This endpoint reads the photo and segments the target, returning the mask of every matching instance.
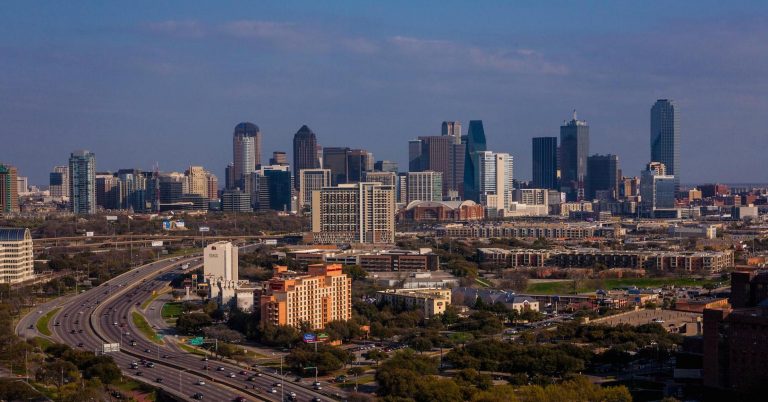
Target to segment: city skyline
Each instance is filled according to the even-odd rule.
[[[705,6],[648,4],[640,10],[628,4],[585,5],[469,7],[457,5],[408,7],[408,13],[348,4],[322,8],[302,1],[278,5],[243,5],[229,9],[197,3],[184,10],[152,8],[115,13],[112,5],[93,7],[86,13],[52,3],[33,10],[14,4],[0,17],[4,60],[0,65],[3,120],[0,137],[13,147],[0,149],[0,161],[14,165],[36,185],[45,184],[51,167],[65,164],[68,150],[86,147],[99,156],[99,168],[150,168],[157,163],[162,171],[179,171],[190,165],[203,165],[222,178],[231,153],[225,140],[236,122],[252,121],[263,130],[262,158],[279,149],[291,153],[290,137],[303,123],[313,128],[321,145],[368,149],[378,157],[407,166],[407,155],[401,144],[420,136],[439,135],[441,121],[459,121],[466,130],[469,119],[483,119],[490,149],[516,156],[518,178],[531,179],[530,138],[557,135],[557,126],[574,107],[591,125],[592,153],[620,155],[625,175],[639,175],[648,159],[648,110],[656,99],[673,98],[684,112],[681,116],[680,175],[684,184],[707,182],[763,182],[760,150],[768,147],[768,140],[761,133],[760,117],[766,105],[764,69],[768,55],[756,40],[765,29],[760,16],[766,6],[757,2],[724,5],[709,1]],[[475,28],[448,27],[435,22],[448,15],[459,15]],[[591,23],[575,26],[562,23],[575,16]]]

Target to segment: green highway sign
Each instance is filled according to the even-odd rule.
[[[204,341],[204,338],[202,337],[197,337],[190,339],[187,343],[190,345],[195,346],[199,346],[203,345]]]

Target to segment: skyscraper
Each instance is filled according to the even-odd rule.
[[[97,173],[95,181],[96,191],[96,205],[106,210],[116,210],[121,208],[121,185],[120,180],[111,173],[107,172],[103,173]]]
[[[352,149],[347,153],[348,163],[347,161],[348,173],[346,182],[349,183],[360,182],[364,180],[364,175],[366,172],[370,172],[374,170],[374,158],[372,153],[368,151],[360,149]]]
[[[532,186],[535,188],[552,189],[557,189],[557,137],[536,137],[532,139]]]
[[[398,166],[397,162],[395,162],[388,160],[382,160],[374,162],[374,171],[383,172],[393,172],[398,173]]]
[[[457,121],[443,121],[441,128],[441,135],[445,136],[449,136],[453,137],[454,143],[459,145],[461,142],[461,123]]]
[[[652,218],[656,217],[660,210],[671,210],[675,208],[675,176],[660,174],[650,163],[642,173],[640,181],[640,191],[641,201],[640,208],[643,216]]]
[[[285,151],[273,151],[272,157],[270,158],[269,163],[271,165],[289,165],[287,159],[287,155]]]
[[[347,183],[348,176],[349,172],[348,159],[349,148],[345,147],[325,147],[323,150],[323,168],[331,170],[331,181],[333,186]]]
[[[503,209],[507,208],[512,200],[512,194],[514,181],[513,168],[513,158],[507,153],[497,153],[489,151],[477,152],[477,170],[475,182],[477,186],[480,202],[490,207],[497,209]]]
[[[299,173],[299,183],[300,181],[299,190],[298,206],[299,212],[311,208],[312,198],[312,194],[314,191],[318,191],[324,187],[328,187],[331,186],[331,173],[329,169],[318,169],[302,169]]]
[[[477,153],[486,151],[486,138],[484,132],[483,124],[481,120],[470,120],[467,135],[461,140],[465,145],[465,149],[463,187],[463,198],[469,200],[479,202],[479,193],[477,181],[478,157]]]
[[[596,154],[588,157],[588,176],[586,188],[586,199],[590,200],[595,199],[616,199],[618,195],[619,179],[619,161],[618,156],[609,154],[607,155],[600,155]]]
[[[422,145],[421,140],[417,139],[412,139],[414,140],[409,140],[408,147],[409,162],[408,171],[422,171],[421,159]]]
[[[19,212],[19,205],[17,179],[17,169],[13,166],[0,163],[0,213]]]
[[[679,187],[680,179],[679,174],[680,144],[680,121],[678,108],[672,100],[664,99],[658,99],[651,109],[651,127],[650,131],[651,161],[662,162],[666,167],[666,174],[675,176],[675,192],[679,191]]]
[[[318,192],[314,192],[312,198],[312,221],[313,241],[323,244],[362,243],[394,243],[395,233],[395,189],[391,186],[386,186],[379,183],[362,183],[344,184],[334,187],[325,187]]]
[[[318,169],[321,165],[318,156],[316,135],[308,126],[304,125],[295,133],[293,140],[293,157],[294,185],[298,188],[300,182],[299,177],[301,170],[306,169]]]
[[[76,214],[93,214],[96,210],[96,193],[95,180],[96,176],[95,159],[95,155],[91,152],[87,150],[78,150],[71,153],[69,160],[70,203],[72,212]]]
[[[56,166],[50,174],[49,177],[49,191],[51,196],[59,198],[65,197],[69,198],[69,181],[68,166]]]
[[[235,127],[233,137],[233,160],[232,179],[235,187],[243,188],[245,178],[260,165],[261,143],[261,134],[259,128],[255,124],[248,122],[242,122]]]
[[[407,176],[407,202],[417,201],[442,201],[443,192],[442,187],[443,181],[441,172],[429,171],[421,172],[409,172]]]
[[[577,119],[576,111],[574,110],[572,120],[564,123],[560,128],[560,140],[561,178],[560,185],[561,191],[565,193],[568,201],[575,201],[583,198],[585,182],[588,173],[587,160],[589,152],[589,127],[586,121],[581,121]]]

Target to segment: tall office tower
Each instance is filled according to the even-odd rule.
[[[463,169],[464,145],[460,143],[456,144],[453,136],[445,135],[443,136],[423,136],[418,138],[421,149],[419,153],[419,169],[410,171],[433,171],[442,173],[442,182],[443,195],[447,197],[452,193],[457,197],[460,185],[463,181]]]
[[[69,197],[69,181],[68,166],[55,166],[49,177],[49,191],[51,196],[56,198]]]
[[[478,161],[478,153],[486,151],[486,140],[483,125],[481,120],[470,120],[467,135],[461,140],[465,145],[464,172],[463,179],[463,198],[467,200],[480,201],[479,196],[479,190],[477,181]]]
[[[347,183],[362,182],[365,172],[373,172],[374,164],[373,154],[368,151],[360,149],[354,149],[347,152],[348,161],[347,165],[348,169]]]
[[[78,150],[71,153],[69,160],[70,203],[72,212],[76,214],[93,214],[96,210],[96,199],[95,178],[96,174],[95,161],[95,155],[91,152],[87,150]]]
[[[172,204],[180,202],[183,194],[184,194],[184,187],[185,177],[182,173],[176,172],[171,172],[169,173],[163,173],[159,175],[159,196],[161,204]]]
[[[260,172],[259,183],[259,210],[271,210],[289,212],[291,211],[292,191],[292,173],[288,170],[277,170],[270,169]]]
[[[208,190],[208,180],[207,173],[202,166],[191,166],[185,171],[187,186],[185,193],[199,195],[208,198],[209,193]]]
[[[381,172],[391,172],[398,173],[398,166],[397,162],[386,160],[375,161],[374,167],[374,171]]]
[[[604,155],[596,154],[588,157],[588,166],[587,171],[589,172],[586,189],[586,200],[598,199],[603,200],[613,200],[618,197],[619,181],[620,177],[618,156],[610,154]]]
[[[421,159],[422,145],[421,140],[417,139],[412,139],[414,140],[409,140],[408,147],[409,162],[408,171],[422,171]]]
[[[117,178],[119,179],[121,188],[121,199],[120,204],[122,209],[126,209],[139,212],[147,210],[146,202],[150,199],[147,195],[147,176],[138,169],[120,169],[117,173]]]
[[[588,173],[587,160],[589,152],[589,127],[586,121],[582,121],[577,119],[576,111],[574,110],[572,120],[564,123],[560,128],[560,144],[561,172],[560,191],[566,193],[567,201],[574,201],[583,199],[585,182]]]
[[[29,192],[29,188],[28,177],[17,176],[17,190],[18,194],[23,194]]]
[[[653,169],[652,164],[649,164],[646,170],[642,172],[640,183],[640,194],[641,200],[640,205],[640,209],[643,216],[652,218],[657,217],[658,210],[670,210],[675,208],[675,188],[676,184],[674,176],[656,173],[659,171]]]
[[[299,173],[299,188],[298,207],[299,211],[303,211],[311,209],[312,197],[312,193],[326,187],[331,186],[331,171],[327,169],[312,168],[314,169],[302,169]]]
[[[344,184],[334,187],[327,187],[313,193],[312,200],[312,221],[313,241],[322,244],[378,243],[393,244],[395,236],[395,189],[391,186],[387,186],[376,183],[362,183]]]
[[[269,163],[271,165],[289,165],[286,152],[282,151],[273,151],[272,157],[270,158]]]
[[[234,174],[234,164],[230,162],[225,169],[225,189],[233,189],[238,187],[238,186],[235,181]]]
[[[351,279],[343,273],[341,264],[313,264],[308,266],[308,274],[299,274],[287,270],[286,266],[277,266],[275,276],[267,282],[264,293],[260,296],[259,303],[261,311],[262,325],[270,324],[276,326],[281,325],[299,328],[308,323],[310,330],[324,329],[325,325],[332,321],[346,321],[352,319]]]
[[[20,209],[19,202],[17,180],[17,169],[13,166],[0,163],[0,213],[19,212]]]
[[[380,183],[386,185],[390,185],[395,186],[397,183],[397,175],[395,172],[385,171],[376,171],[374,172],[367,172],[365,175],[365,182],[375,182]]]
[[[667,175],[675,176],[675,192],[679,191],[680,177],[679,179],[680,140],[680,124],[679,111],[673,100],[663,99],[658,99],[651,109],[650,141],[651,149],[651,161],[655,161],[663,163],[666,167],[666,171]]]
[[[323,165],[324,154],[323,153],[323,147],[319,144],[317,144],[316,149],[317,157],[319,165],[319,167],[322,167]]]
[[[401,204],[405,204],[408,202],[407,197],[407,172],[402,172],[397,175],[396,179],[395,192],[395,197],[396,203]]]
[[[255,124],[248,122],[244,122],[238,124],[235,128],[233,138],[233,150],[234,162],[232,175],[233,174],[234,187],[242,187],[245,179],[251,172],[255,171],[260,164],[261,142],[261,134],[259,128]]]
[[[480,201],[483,204],[496,209],[503,209],[508,208],[509,204],[513,201],[512,195],[514,182],[513,158],[507,153],[496,153],[489,151],[476,152],[477,160],[477,171],[475,181]]]
[[[443,121],[441,128],[441,135],[446,136],[450,136],[454,138],[454,144],[461,144],[461,123],[457,121]]]
[[[532,181],[531,185],[535,188],[553,189],[557,189],[557,137],[534,137],[532,140]]]
[[[208,283],[209,289],[209,297],[219,299],[221,304],[228,304],[233,298],[238,284],[239,276],[238,259],[239,249],[230,242],[224,241],[220,241],[215,243],[210,244],[205,247],[204,257],[203,278]]]
[[[29,229],[23,228],[0,228],[0,273],[0,283],[7,284],[20,283],[34,278],[34,265],[33,242]],[[5,165],[0,165],[0,168]]]
[[[620,183],[619,194],[619,198],[626,199],[639,196],[640,181],[640,177],[622,177]]]
[[[208,192],[207,197],[210,201],[215,201],[219,199],[218,190],[218,178],[212,172],[207,172],[206,176],[207,182],[207,188]]]
[[[348,182],[349,168],[349,160],[348,156],[350,149],[346,147],[325,147],[323,150],[323,168],[331,170],[331,177],[332,185],[344,184]]]
[[[443,193],[442,188],[442,173],[433,171],[424,171],[422,172],[408,172],[407,179],[407,202],[417,201],[442,201],[442,197]]]
[[[323,151],[318,152],[318,146],[315,133],[306,125],[302,125],[299,130],[295,133],[293,140],[293,153],[294,185],[298,187],[300,183],[299,174],[302,169],[317,169],[321,167],[319,154]]]
[[[96,205],[106,210],[115,210],[121,208],[121,187],[119,179],[109,172],[105,172],[103,173],[97,173],[95,181],[96,193]]]

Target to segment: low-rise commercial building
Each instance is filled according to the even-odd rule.
[[[390,303],[396,306],[404,306],[410,309],[422,309],[428,318],[438,314],[442,314],[451,303],[451,289],[419,288],[417,289],[395,289],[376,292],[376,298],[378,302],[385,302]]]

